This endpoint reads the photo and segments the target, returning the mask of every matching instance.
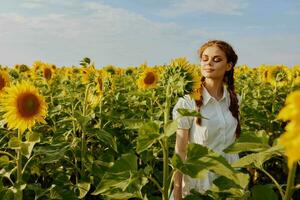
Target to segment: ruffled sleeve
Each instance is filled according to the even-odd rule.
[[[172,114],[173,120],[178,119],[178,128],[185,129],[190,129],[192,125],[194,117],[187,116],[183,117],[177,112],[177,109],[180,108],[188,109],[191,111],[195,109],[193,103],[192,99],[187,95],[186,95],[183,97],[179,98],[175,106],[174,106]]]

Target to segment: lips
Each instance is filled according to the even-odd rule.
[[[204,68],[203,70],[207,72],[213,72],[215,70],[212,68]]]

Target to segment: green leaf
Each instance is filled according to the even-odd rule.
[[[271,147],[267,144],[256,143],[246,142],[236,142],[234,143],[224,150],[224,153],[238,153],[242,152],[247,151],[259,152],[270,148]]]
[[[25,138],[26,136],[26,140],[29,142],[33,142],[37,143],[40,142],[40,138],[39,133],[35,132],[27,132]]]
[[[12,149],[20,149],[21,143],[21,142],[17,137],[13,137],[9,140],[8,145],[8,147]]]
[[[4,196],[0,196],[1,200],[10,200],[14,199],[14,194],[11,190],[7,190],[3,195]],[[2,195],[1,192],[0,195]]]
[[[166,125],[165,133],[167,136],[168,137],[172,136],[176,131],[178,127],[178,122],[175,120],[171,122]]]
[[[91,133],[92,135],[92,133],[96,134],[97,139],[98,139],[105,144],[109,146],[116,152],[118,152],[117,147],[116,141],[114,137],[113,138],[112,134],[102,129],[92,129],[95,131]],[[91,131],[91,129],[87,129],[88,133],[92,132]]]
[[[137,119],[125,119],[121,121],[124,123],[125,126],[125,129],[139,129],[145,124],[145,120]]]
[[[33,148],[35,144],[35,142],[22,142],[21,145],[21,153],[29,159],[31,155]]]
[[[202,118],[207,119],[209,119],[205,117],[200,114],[201,113],[194,110],[190,111],[192,110],[182,108],[178,108],[177,111],[181,116],[190,116]]]
[[[137,156],[135,154],[131,154],[129,153],[127,154],[122,154],[121,156],[115,163],[111,169],[111,172],[118,173],[116,172],[129,171],[136,171],[138,169],[137,162]]]
[[[0,175],[4,177],[6,177],[10,179],[10,175],[14,172],[15,169],[16,171],[16,167],[12,168],[14,169],[10,169],[10,171],[6,171],[8,170],[5,168],[0,169]]]
[[[248,174],[240,173],[236,173],[237,178],[238,180],[237,182],[233,182],[233,181],[229,179],[224,176],[221,176],[214,180],[213,183],[212,187],[209,189],[212,191],[219,194],[221,193],[226,194],[231,197],[235,197],[235,199],[248,199],[249,195],[249,194],[245,192],[247,189],[248,184],[249,182],[249,178],[250,178]]]
[[[123,191],[127,188],[130,182],[131,176],[132,178],[132,173],[129,171],[122,171],[124,172],[112,173],[106,173],[103,177],[101,181],[94,192],[91,194],[96,195],[97,195],[111,189],[112,188],[118,188],[122,190]]]
[[[12,185],[9,189],[14,193],[20,192],[24,190],[25,189],[27,184],[20,184],[16,183],[16,185],[15,183],[13,187]]]
[[[88,192],[90,189],[91,183],[87,182],[79,182],[77,185],[77,186],[79,190],[79,197],[80,199],[85,197]]]
[[[268,144],[268,136],[264,130],[260,130],[258,131],[253,132],[251,131],[245,131],[237,141],[240,142],[246,142],[257,143]]]
[[[149,122],[145,124],[139,129],[139,132],[137,140],[137,147],[136,149],[138,153],[140,153],[151,147],[158,139],[160,137],[159,130],[159,126],[154,122]]]
[[[185,161],[182,161],[179,156],[175,154],[172,161],[175,168],[179,169],[181,172],[190,176],[193,178],[202,178],[204,174],[210,171],[220,175],[224,176],[233,181],[236,182],[238,181],[234,170],[224,157],[215,152],[208,148],[198,144],[192,143],[188,145],[187,158]]]
[[[284,147],[280,145],[276,145],[264,151],[257,153],[253,153],[243,157],[238,160],[231,165],[234,167],[245,167],[254,164],[256,167],[261,168],[263,163],[275,155],[283,155],[284,153]]]
[[[9,157],[5,155],[1,156],[0,157],[0,166],[1,168],[8,164],[9,164],[10,160],[9,162]]]
[[[35,148],[34,153],[37,155],[43,155],[43,158],[41,158],[40,163],[43,164],[49,163],[53,163],[57,162],[65,156],[66,150],[67,152],[70,148],[70,144],[68,143],[57,143],[57,144],[41,146],[42,147]]]
[[[109,172],[104,175],[101,181],[94,192],[91,194],[95,195],[100,194],[108,198],[109,199],[123,199],[125,200],[131,198],[135,198],[135,197],[140,199],[144,198],[141,191],[144,185],[146,185],[148,181],[146,177],[145,178],[142,172],[126,171],[122,171],[124,172],[113,173],[109,173]]]
[[[80,112],[76,112],[75,111],[74,116],[79,124],[82,130],[86,132],[87,127],[89,120],[90,122],[90,117],[88,116],[83,116]]]
[[[274,190],[273,191],[272,185],[255,185],[255,186],[251,188],[252,196],[250,199],[251,200],[278,200],[278,197]]]

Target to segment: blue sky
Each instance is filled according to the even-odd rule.
[[[283,64],[289,66],[300,64],[300,0],[294,0],[96,0],[92,1],[88,0],[0,0],[0,64],[11,66],[15,64],[24,64],[31,65],[36,59],[62,66],[79,65],[79,61],[84,57],[90,57],[95,63],[98,68],[110,64],[118,66],[137,66],[145,62],[149,65],[164,64],[177,57],[186,57],[192,63],[199,63],[196,51],[202,43],[210,39],[220,39],[230,42],[235,49],[239,57],[238,64],[246,64],[253,67],[263,64]]]

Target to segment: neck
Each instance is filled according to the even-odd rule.
[[[222,98],[223,94],[223,80],[218,80],[206,78],[205,81],[205,87],[211,96],[215,98],[216,100],[220,100]]]

